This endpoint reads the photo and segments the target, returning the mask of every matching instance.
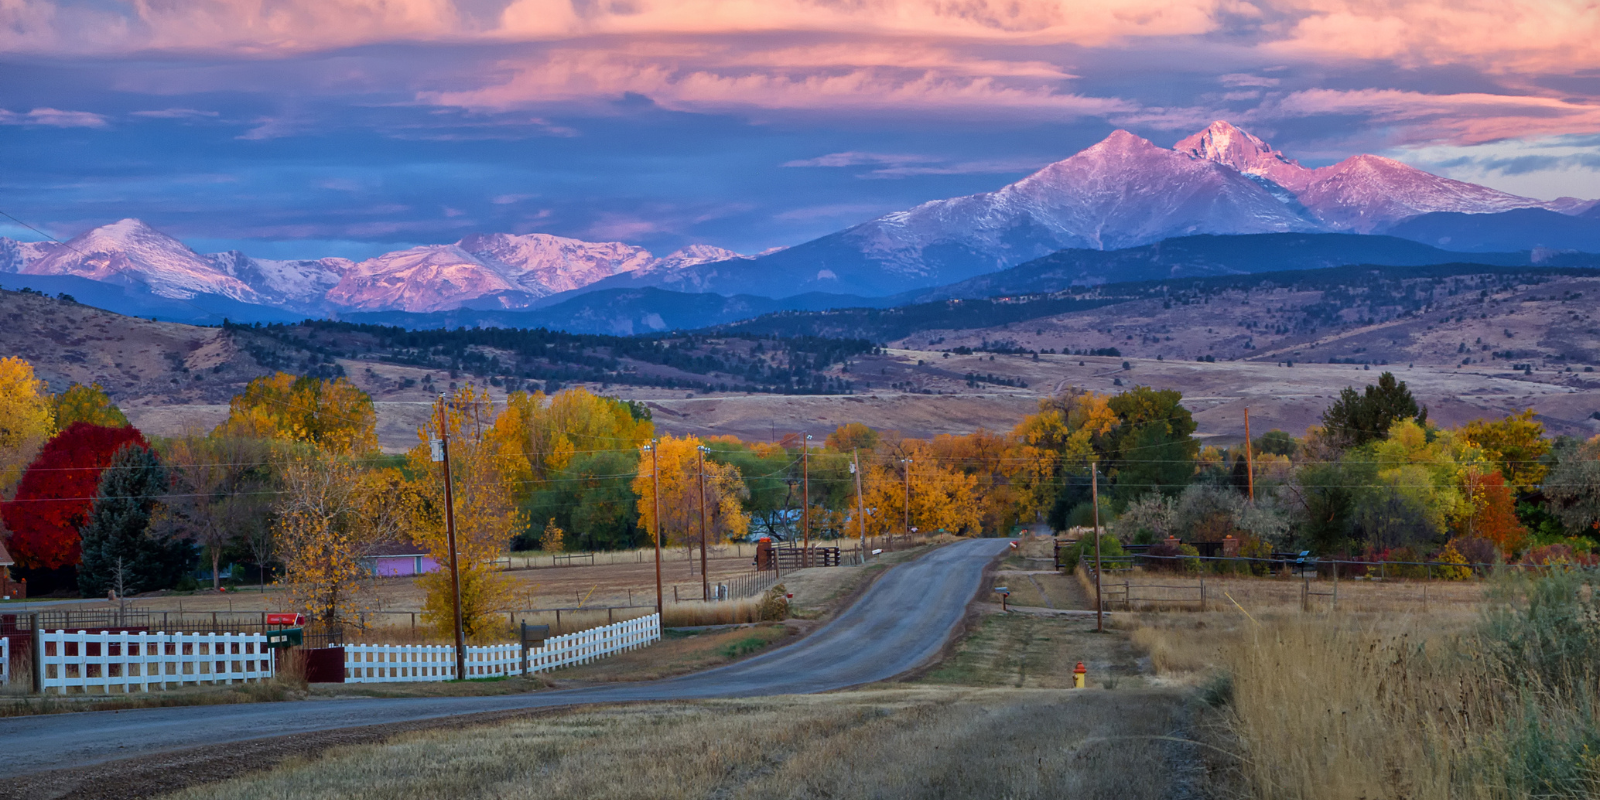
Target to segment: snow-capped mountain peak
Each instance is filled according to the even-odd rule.
[[[1266,177],[1282,184],[1296,182],[1291,178],[1307,171],[1297,162],[1289,158],[1263,140],[1225,121],[1216,121],[1205,129],[1181,140],[1172,149],[1198,158],[1228,166],[1244,174]]]
[[[138,283],[147,284],[156,295],[187,300],[201,293],[216,294],[247,302],[261,302],[260,295],[253,287],[221,270],[207,258],[196,253],[181,242],[135,219],[124,219],[83,233],[23,267],[19,272],[38,275],[67,275],[120,284]]]

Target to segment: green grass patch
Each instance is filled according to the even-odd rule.
[[[736,659],[755,652],[770,644],[771,640],[764,636],[749,636],[728,644],[722,647],[719,652],[725,657],[731,659]]]

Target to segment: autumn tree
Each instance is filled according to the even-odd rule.
[[[855,451],[872,451],[876,446],[879,439],[879,433],[863,423],[851,422],[837,427],[825,440],[825,447],[843,453]]]
[[[221,433],[206,437],[190,435],[167,441],[166,451],[172,491],[158,525],[203,546],[211,567],[213,588],[220,587],[220,567],[224,552],[236,544],[258,545],[271,526],[271,450],[266,441]],[[258,568],[263,556],[257,553]]]
[[[1469,468],[1464,473],[1462,484],[1467,506],[1458,527],[1461,536],[1484,538],[1494,543],[1503,555],[1509,557],[1521,549],[1529,533],[1516,516],[1513,498],[1505,479],[1498,471]]]
[[[1011,437],[981,428],[973,433],[959,436],[944,434],[934,437],[927,450],[943,467],[972,479],[972,498],[978,509],[981,529],[997,534],[1007,534],[1020,520],[1024,497],[1013,480],[1023,466],[1022,446]]]
[[[702,500],[699,449],[702,440],[692,436],[679,438],[668,435],[658,440],[654,454],[642,450],[638,469],[633,484],[641,526],[654,537],[659,530],[663,544],[691,545],[700,542]],[[748,534],[749,521],[741,503],[747,493],[741,474],[735,466],[709,458],[704,458],[704,501],[707,543],[742,538]],[[655,485],[651,470],[657,463],[660,469],[661,521],[656,520]]]
[[[24,469],[34,458],[40,448],[56,429],[53,407],[45,383],[36,377],[31,364],[20,357],[0,357],[0,498],[7,496],[20,478]]]
[[[348,458],[333,455],[306,446],[291,451],[279,469],[281,488],[274,521],[275,542],[284,567],[283,581],[292,603],[318,625],[332,627],[354,622],[364,609],[373,572],[366,560],[376,546],[394,539],[398,533],[400,502],[397,472],[360,471]]]
[[[82,557],[77,576],[80,593],[86,597],[103,596],[114,590],[120,595],[170,588],[194,567],[195,554],[191,543],[150,525],[159,498],[167,491],[167,473],[154,452],[141,445],[130,443],[119,448],[102,474],[97,494],[81,532]]]
[[[104,427],[126,427],[130,424],[123,412],[116,406],[98,383],[87,385],[74,383],[67,389],[53,397],[52,404],[56,426],[63,429],[72,423],[80,421]]]
[[[582,550],[607,550],[636,546],[645,535],[637,526],[636,499],[631,483],[638,468],[638,452],[603,452],[576,454],[562,470],[535,484],[535,489],[522,506],[526,525],[518,539],[518,548],[543,549],[542,525],[548,525],[550,520],[570,533],[565,540]]]
[[[513,496],[513,477],[517,455],[514,416],[499,414],[487,391],[468,384],[456,390],[445,402],[444,431],[448,431],[462,620],[467,636],[484,633],[511,600],[511,581],[493,565],[505,553],[520,522]],[[418,444],[407,453],[407,464],[411,536],[442,565],[449,564],[451,555],[446,527],[443,465],[432,461],[430,441],[441,437],[441,421],[436,412],[418,430]],[[443,631],[453,630],[455,586],[447,569],[423,575],[419,580],[426,592],[424,615],[430,624]]]
[[[930,444],[919,440],[899,440],[880,450],[872,462],[867,465],[863,477],[863,504],[867,512],[866,527],[870,535],[891,535],[904,531],[906,513],[909,507],[909,526],[925,533],[940,531],[974,534],[982,529],[982,514],[977,493],[977,479],[942,463]],[[850,527],[856,525],[852,508]]]
[[[148,444],[140,432],[132,427],[109,428],[77,422],[51,438],[23,474],[14,498],[0,506],[0,514],[11,534],[7,547],[19,566],[30,569],[50,570],[77,566],[80,556],[79,532],[96,497],[102,472],[122,445],[132,443],[145,448]]]
[[[243,392],[230,401],[229,417],[217,431],[218,435],[304,442],[311,443],[330,453],[345,455],[369,453],[376,450],[375,411],[371,398],[343,377],[331,380],[313,377],[298,377],[281,372],[252,380]]]
[[[1456,432],[1459,439],[1480,449],[1484,459],[1501,473],[1514,492],[1537,486],[1544,480],[1548,468],[1543,459],[1550,451],[1550,442],[1545,437],[1544,425],[1534,420],[1534,410],[1527,409],[1521,413],[1490,421],[1478,419],[1468,423]]]
[[[1107,456],[1111,433],[1119,422],[1109,403],[1110,397],[1075,388],[1070,388],[1054,396],[1040,400],[1038,413],[1025,417],[1012,432],[1018,444],[1016,474],[1018,514],[1021,519],[1035,519],[1057,507],[1067,510],[1088,499],[1089,465],[1094,459]]]
[[[580,387],[553,394],[516,392],[508,397],[503,419],[491,421],[478,414],[469,420],[474,428],[494,424],[520,457],[514,464],[516,471],[513,478],[519,481],[541,480],[566,468],[573,457],[583,452],[634,449],[650,441],[655,430],[646,409],[638,404],[595,395]]]

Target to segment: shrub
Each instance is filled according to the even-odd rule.
[[[1181,566],[1182,571],[1188,573],[1199,573],[1202,563],[1199,558],[1199,553],[1198,549],[1191,545],[1184,544],[1177,547],[1178,553],[1182,557],[1178,562]]]
[[[786,589],[783,584],[778,584],[770,589],[763,598],[758,608],[758,616],[761,621],[781,621],[789,617],[789,605]]]
[[[1466,580],[1471,577],[1472,571],[1467,565],[1467,559],[1451,544],[1447,544],[1443,550],[1436,556],[1435,560],[1447,564],[1457,566],[1445,566],[1437,568],[1433,573],[1444,580],[1459,581]]]
[[[1081,538],[1062,550],[1062,565],[1069,571],[1075,571],[1081,560],[1086,559],[1092,562],[1094,555],[1094,538],[1092,533]],[[1123,557],[1127,555],[1120,542],[1115,536],[1102,533],[1101,540],[1101,556],[1103,560],[1115,557]]]
[[[1451,540],[1450,543],[1469,565],[1491,565],[1500,562],[1500,553],[1494,542],[1481,537],[1462,537]]]

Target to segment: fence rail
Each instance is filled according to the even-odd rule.
[[[163,689],[176,685],[223,684],[270,679],[274,673],[273,657],[267,647],[264,634],[206,634],[115,632],[92,633],[60,631],[37,633],[43,651],[36,656],[43,673],[35,678],[38,689],[48,693],[52,688],[65,695],[75,688],[87,692],[94,688],[108,693],[112,687],[121,687],[122,691],[150,691],[151,685]]]
[[[660,617],[652,615],[548,639],[541,645],[522,652],[518,644],[467,646],[465,654],[467,678],[485,678],[528,674],[591,661],[617,653],[642,647],[660,639]],[[454,680],[455,676],[454,647],[446,645],[345,645],[345,681],[352,683],[386,683]]]

